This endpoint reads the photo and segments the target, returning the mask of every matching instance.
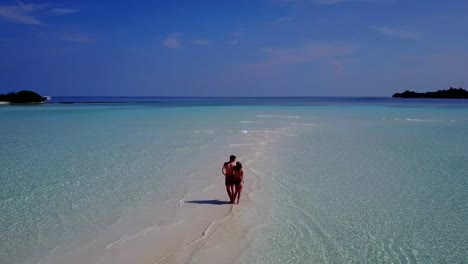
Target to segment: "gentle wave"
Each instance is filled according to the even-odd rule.
[[[259,144],[253,143],[239,143],[237,144],[228,144],[227,146],[231,147],[246,146],[255,146]]]
[[[278,132],[278,134],[288,136],[292,136],[295,137],[299,135],[295,134],[287,133],[282,132]]]
[[[284,115],[256,115],[256,117],[261,118],[293,118],[297,119],[301,117],[300,116]]]
[[[407,118],[401,119],[402,118],[387,119],[383,118],[382,120],[388,120],[399,121],[416,122],[453,122],[462,122],[464,121],[451,119],[449,120],[431,119],[411,118]]]
[[[290,123],[290,125],[301,126],[315,126],[318,124],[310,123]]]
[[[191,132],[196,133],[204,133],[213,134],[216,132],[213,130],[195,130]]]
[[[245,134],[250,133],[280,133],[279,131],[267,130],[240,130],[240,132]]]
[[[240,132],[244,134],[253,133],[270,133],[282,135],[292,136],[296,136],[298,135],[294,134],[287,133],[281,130],[276,130],[278,131],[272,130],[240,130]]]
[[[442,120],[426,119],[421,119],[409,118],[405,118],[405,121],[414,122],[439,122]]]

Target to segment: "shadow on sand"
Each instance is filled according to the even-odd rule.
[[[228,201],[214,200],[192,200],[190,201],[185,201],[185,203],[203,204],[220,205],[229,204],[229,202]]]

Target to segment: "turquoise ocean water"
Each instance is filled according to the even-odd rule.
[[[276,138],[251,165],[260,178],[262,192],[253,191],[251,195],[261,213],[246,216],[246,222],[253,223],[251,240],[238,261],[247,263],[468,263],[468,107],[468,102],[456,100],[397,100],[378,98],[252,98],[248,99],[204,98],[101,98],[93,100],[129,102],[116,104],[52,104],[37,106],[0,106],[0,264],[46,263],[49,256],[69,253],[93,240],[97,233],[103,233],[128,215],[144,212],[145,206],[156,201],[170,201],[196,188],[203,188],[203,181],[194,187],[191,180],[202,174],[209,178],[219,177],[219,163],[234,150],[231,146],[262,138],[262,132],[277,131]],[[90,98],[62,98],[63,101],[90,101]]]

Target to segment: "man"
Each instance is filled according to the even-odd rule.
[[[229,161],[224,163],[222,170],[222,173],[225,177],[225,181],[226,189],[230,200],[230,204],[234,202],[234,196],[233,198],[234,192],[234,178],[233,171],[235,166],[236,156],[232,155],[231,154]]]

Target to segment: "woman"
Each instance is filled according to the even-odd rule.
[[[238,204],[240,199],[241,192],[243,185],[242,187],[243,179],[243,173],[242,164],[239,162],[237,162],[235,167],[234,168],[233,172],[234,178],[234,190],[233,201],[235,202],[237,197],[237,201],[236,204]]]

